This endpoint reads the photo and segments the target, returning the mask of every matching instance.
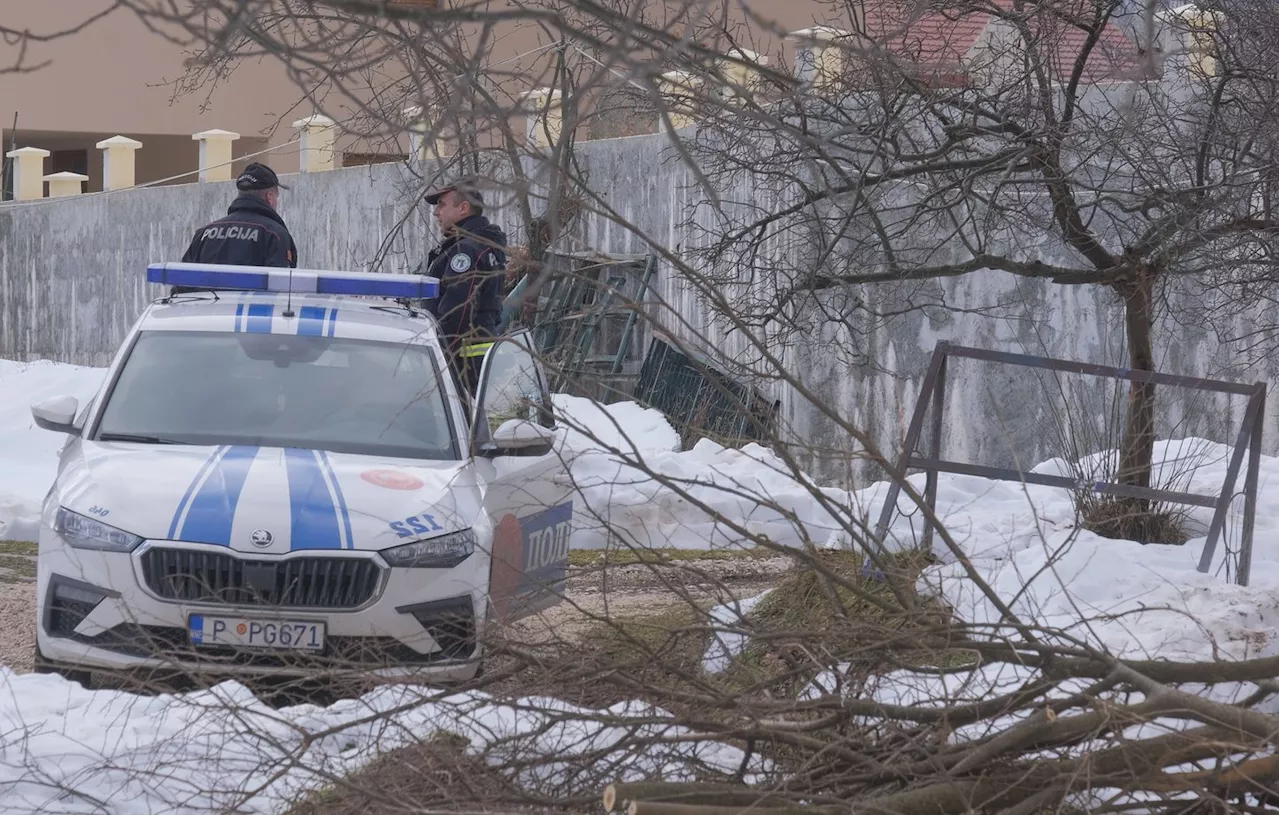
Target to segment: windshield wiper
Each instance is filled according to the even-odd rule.
[[[97,438],[98,441],[107,441],[134,442],[152,444],[183,444],[184,442],[163,438],[156,436],[121,433],[101,433]]]

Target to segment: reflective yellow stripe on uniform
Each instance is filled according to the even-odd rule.
[[[487,342],[464,346],[460,352],[461,357],[466,358],[483,356],[495,343],[493,342]]]

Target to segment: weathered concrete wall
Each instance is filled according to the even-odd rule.
[[[929,299],[969,311],[907,313],[864,335],[853,326],[816,319],[806,331],[770,338],[769,347],[798,383],[764,377],[760,386],[780,399],[787,440],[803,445],[808,465],[827,478],[849,480],[868,471],[846,455],[854,448],[839,420],[864,428],[888,451],[896,451],[936,341],[1123,365],[1123,332],[1118,301],[1108,291],[1023,280],[1000,273],[980,273],[933,284]],[[156,296],[142,280],[147,263],[180,258],[195,227],[222,213],[235,191],[225,183],[147,189],[28,205],[0,205],[0,357],[105,365],[148,297]],[[1113,440],[1098,438],[1121,405],[1110,391],[970,362],[953,365],[943,453],[949,457],[997,465],[1027,464],[1070,451],[1059,442],[1059,424],[1070,421],[1085,453]],[[282,212],[299,245],[301,267],[405,271],[417,263],[430,237],[426,208],[412,208],[415,178],[401,165],[377,165],[288,178],[294,189],[283,193]],[[643,252],[650,243],[684,258],[715,229],[714,216],[698,205],[705,197],[659,135],[578,144],[581,164],[592,188],[616,213],[616,219],[596,212],[583,219],[572,238],[578,247],[618,253]],[[1275,359],[1259,369],[1246,369],[1234,348],[1221,344],[1217,336],[1243,336],[1254,330],[1259,316],[1243,309],[1215,333],[1166,321],[1159,328],[1160,366],[1167,372],[1269,383],[1267,450],[1276,453]],[[743,331],[726,331],[699,290],[663,267],[655,280],[653,314],[668,334],[723,359],[765,372]],[[1161,389],[1159,429],[1161,436],[1198,435],[1221,441],[1232,440],[1243,402]],[[890,286],[860,291],[872,305],[895,306],[904,294]],[[767,195],[742,182],[723,197],[767,204]],[[512,230],[519,221],[508,202],[495,202],[492,217]],[[869,357],[882,371],[864,365]]]
[[[105,365],[147,301],[161,291],[143,282],[148,263],[179,260],[198,226],[224,213],[235,192],[232,181],[152,188],[0,206],[0,357],[16,359],[43,358],[88,365]],[[398,168],[384,165],[289,177],[292,190],[283,192],[281,211],[298,244],[301,267],[368,269],[383,248],[382,270],[402,271],[420,254],[425,234],[421,218],[396,227],[404,213],[396,200],[407,181]],[[384,239],[394,233],[397,237],[384,249]]]

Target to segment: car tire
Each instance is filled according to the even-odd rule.
[[[89,671],[73,669],[48,660],[41,652],[37,643],[33,650],[33,672],[39,674],[56,674],[71,682],[81,685],[86,690],[92,690],[92,677]]]

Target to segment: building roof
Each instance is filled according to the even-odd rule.
[[[1028,43],[1025,37],[1018,37],[1024,54],[1048,56],[1051,79],[1064,82],[1071,74],[1089,35],[1071,20],[1087,24],[1093,7],[1082,0],[1052,0],[1016,9],[1013,0],[986,0],[970,3],[928,3],[903,0],[866,1],[863,34],[896,61],[910,65],[921,74],[952,76],[987,62],[976,49],[994,25],[1014,32],[1017,22],[1024,22],[1029,36],[1043,41]],[[1141,67],[1136,46],[1114,20],[1110,20],[1090,53],[1081,78],[1087,82],[1138,78]]]

